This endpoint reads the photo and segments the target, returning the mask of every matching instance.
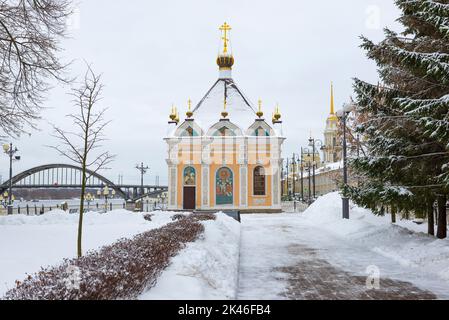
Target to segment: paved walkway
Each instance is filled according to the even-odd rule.
[[[266,299],[313,300],[362,299],[366,300],[379,299],[397,300],[416,299],[437,299],[436,295],[429,291],[417,287],[409,282],[396,280],[381,276],[379,290],[368,289],[366,285],[367,276],[365,272],[367,266],[378,265],[384,273],[400,275],[407,272],[404,268],[369,250],[364,250],[303,223],[299,218],[286,215],[275,216],[261,215],[243,216],[242,227],[241,254],[238,299]],[[331,264],[326,257],[332,255],[336,250],[350,259],[357,260],[357,263],[339,266],[335,263]]]

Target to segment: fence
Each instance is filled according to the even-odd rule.
[[[42,215],[49,212],[56,210],[63,210],[71,214],[78,213],[79,211],[79,205],[69,205],[65,206],[61,204],[53,205],[43,205],[36,204],[32,205],[28,204],[21,206],[19,205],[13,208],[13,215],[21,214],[26,215]],[[127,209],[126,203],[124,202],[122,203],[108,203],[106,211],[105,204],[97,203],[89,205],[85,203],[85,212],[102,212],[115,210],[120,209]],[[159,210],[165,210],[166,205],[150,202],[148,201],[143,203],[143,212],[149,212]],[[6,215],[7,213],[6,208],[0,208],[0,215]],[[134,211],[141,211],[140,207]]]

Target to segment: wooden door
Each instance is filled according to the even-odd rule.
[[[183,209],[186,210],[195,210],[196,208],[196,188],[194,187],[184,187],[183,198]]]

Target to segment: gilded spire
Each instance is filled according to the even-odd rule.
[[[262,110],[262,101],[263,100],[259,99],[258,104],[258,112],[256,114],[259,118],[260,119],[262,118],[264,114]]]
[[[192,118],[193,114],[191,107],[192,103],[191,99],[189,99],[188,102],[188,112],[187,110],[186,115],[189,119]]]
[[[333,84],[331,81],[331,109],[330,114],[333,115],[335,114],[334,99],[334,95]]]
[[[334,91],[333,84],[331,81],[331,94],[330,111],[330,115],[328,120],[333,121],[338,121],[338,119],[335,112],[334,95]]]

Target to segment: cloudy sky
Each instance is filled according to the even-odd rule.
[[[106,133],[110,140],[103,145],[118,157],[104,175],[116,182],[122,173],[125,183],[138,183],[138,173],[134,166],[142,161],[152,168],[145,181],[153,184],[158,174],[161,183],[166,184],[166,146],[162,140],[165,134],[170,107],[174,102],[184,113],[189,96],[196,103],[202,97],[217,78],[218,70],[215,61],[219,44],[219,26],[226,20],[232,27],[232,45],[236,61],[233,76],[238,85],[253,102],[261,98],[270,115],[277,101],[281,107],[287,139],[284,150],[285,155],[290,155],[306,145],[309,134],[322,139],[325,120],[329,112],[330,81],[334,81],[336,106],[341,106],[352,94],[352,77],[377,82],[376,66],[366,58],[359,46],[361,33],[373,40],[382,40],[382,27],[400,30],[396,22],[399,13],[391,0],[325,0],[321,1],[299,0],[220,1],[204,0],[156,1],[141,0],[121,1],[99,0],[81,0],[76,13],[70,22],[70,38],[62,42],[64,60],[75,60],[70,71],[73,76],[84,73],[84,60],[92,63],[95,71],[102,74],[105,87],[102,105],[110,108],[107,115],[112,121]],[[56,87],[51,91],[37,131],[14,142],[21,151],[22,161],[14,164],[15,172],[48,163],[67,163],[56,152],[45,146],[56,144],[49,122],[69,129],[71,125],[64,116],[73,110],[67,87]],[[6,181],[8,170],[7,157],[3,155],[0,159],[0,174]]]

